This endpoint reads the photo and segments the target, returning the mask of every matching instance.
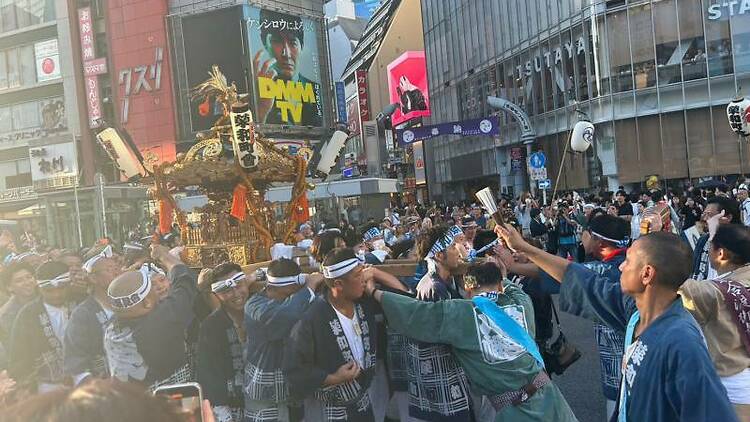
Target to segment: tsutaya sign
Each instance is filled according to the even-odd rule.
[[[533,59],[528,61],[524,64],[517,66],[518,76],[524,75],[529,76],[535,71],[539,73],[545,64],[548,69],[562,61],[563,57],[563,50],[569,59],[573,59],[575,49],[575,55],[585,54],[586,46],[586,41],[585,37],[581,36],[575,42],[569,41],[558,47],[541,55],[534,56]]]
[[[737,15],[750,14],[750,0],[734,0],[730,1],[718,1],[708,7],[708,20],[718,20],[723,18],[721,17],[731,17]]]

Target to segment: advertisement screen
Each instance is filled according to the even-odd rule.
[[[349,99],[346,103],[347,111],[347,115],[348,129],[351,134],[355,135],[361,133],[361,124],[359,107],[359,103],[356,96]]]
[[[322,84],[318,40],[319,22],[311,19],[280,12],[250,7],[247,19],[249,56],[252,67],[256,106],[255,118],[259,123],[295,126],[307,126],[322,127],[323,121]]]
[[[399,107],[392,116],[392,124],[397,125],[412,118],[430,116],[428,85],[425,56],[423,51],[411,51],[405,53],[391,63],[387,68],[389,81],[390,103],[399,103]]]
[[[206,80],[213,64],[217,65],[230,83],[235,83],[240,94],[248,92],[243,70],[242,7],[232,7],[184,17],[182,21],[184,52],[188,86],[192,88]],[[186,128],[193,132],[210,129],[215,122],[223,113],[221,105],[212,98],[208,102],[200,100],[190,102],[190,110],[191,128]]]

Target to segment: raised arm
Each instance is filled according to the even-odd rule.
[[[370,293],[375,300],[381,303],[389,326],[402,335],[422,342],[451,344],[455,340],[451,338],[450,331],[445,329],[450,325],[449,319],[457,316],[454,312],[459,301],[450,300],[435,302],[423,302],[405,296],[369,288]]]
[[[558,282],[562,282],[566,270],[570,262],[566,259],[546,252],[527,243],[515,229],[498,225],[495,228],[496,233],[504,240],[506,245],[515,251],[523,253],[540,269],[548,274]],[[511,268],[510,272],[515,272]]]
[[[634,300],[622,293],[619,283],[612,283],[602,276],[580,264],[573,264],[561,257],[552,255],[526,243],[518,232],[508,227],[499,227],[495,229],[510,248],[523,253],[542,270],[555,280],[562,284],[560,292],[561,305],[569,313],[583,317],[595,316],[597,321],[602,322],[614,330],[624,332],[629,318],[635,308]]]
[[[253,323],[261,323],[267,327],[272,327],[272,330],[266,330],[271,337],[269,340],[286,338],[296,323],[300,320],[312,301],[315,297],[313,291],[307,287],[303,287],[295,293],[282,301],[270,301],[261,305],[255,304],[252,298],[245,306],[245,325],[248,326]]]

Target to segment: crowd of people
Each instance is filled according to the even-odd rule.
[[[499,198],[500,224],[480,204],[414,205],[392,210],[382,221],[368,221],[356,228],[343,218],[336,227],[301,224],[292,245],[275,245],[269,266],[247,274],[237,263],[226,262],[214,268],[190,269],[180,260],[181,248],[167,246],[176,236],[135,238],[119,247],[105,240],[83,250],[28,248],[11,232],[0,233],[1,280],[5,296],[0,313],[0,420],[192,420],[147,393],[166,385],[197,381],[209,403],[203,410],[204,420],[233,421],[574,421],[578,419],[553,381],[581,356],[561,333],[553,340],[556,293],[560,310],[592,321],[592,333],[598,346],[602,389],[608,418],[620,421],[750,421],[750,201],[746,184],[676,192],[644,191],[580,195],[566,192],[547,205],[526,193],[516,198]],[[309,265],[295,260],[289,249],[303,250],[309,257]]]

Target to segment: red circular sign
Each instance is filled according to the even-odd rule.
[[[55,63],[53,59],[49,58],[45,58],[42,62],[41,64],[42,70],[45,74],[51,74],[54,72],[55,68]]]

